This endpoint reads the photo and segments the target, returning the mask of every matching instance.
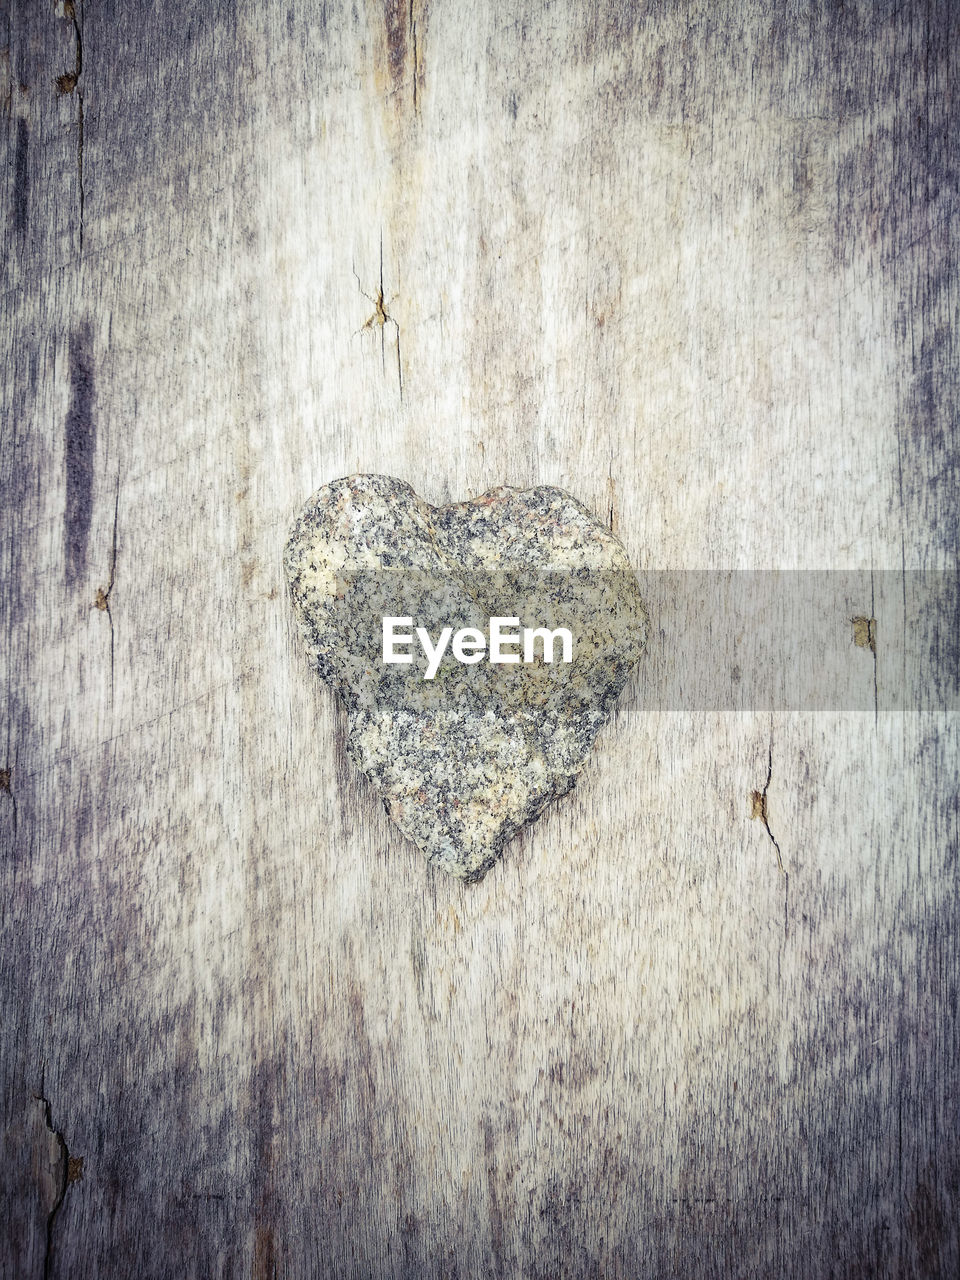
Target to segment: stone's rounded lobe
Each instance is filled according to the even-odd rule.
[[[312,665],[333,685],[348,714],[348,752],[381,794],[387,813],[433,864],[466,881],[478,881],[499,857],[507,841],[554,799],[568,791],[646,642],[647,617],[623,546],[585,507],[561,490],[545,486],[526,490],[502,486],[472,500],[433,508],[401,480],[377,475],[354,475],[333,482],[311,497],[293,526],[283,557],[297,616]],[[410,617],[436,638],[445,626],[487,631],[490,617],[518,617],[521,627],[569,628],[574,638],[573,662],[462,665],[448,648],[433,680],[423,680],[424,655],[413,645],[414,664],[382,663],[382,617]]]

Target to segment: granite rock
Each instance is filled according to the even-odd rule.
[[[621,544],[583,505],[558,488],[497,488],[473,500],[432,508],[399,479],[357,474],[330,483],[310,499],[293,526],[283,557],[298,621],[312,663],[346,706],[350,757],[381,794],[387,813],[433,864],[466,881],[478,881],[497,860],[507,841],[550,802],[568,791],[645,645],[647,621],[637,582]],[[522,627],[568,628],[573,638],[573,661],[544,661],[539,644],[533,662],[462,664],[448,648],[434,679],[425,679],[426,659],[414,640],[411,665],[387,665],[382,660],[382,617],[408,617],[436,640],[443,627],[487,629],[491,617],[518,618]]]

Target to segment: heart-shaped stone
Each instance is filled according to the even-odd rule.
[[[381,794],[387,813],[432,863],[466,881],[480,880],[515,833],[570,787],[645,644],[647,621],[637,582],[621,543],[582,505],[559,488],[497,488],[474,500],[433,508],[400,479],[359,474],[335,481],[312,496],[294,525],[284,555],[292,598],[311,661],[347,707],[349,754]]]

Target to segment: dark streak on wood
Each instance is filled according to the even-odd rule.
[[[69,348],[69,371],[71,398],[64,425],[64,455],[66,478],[66,501],[64,517],[64,532],[67,584],[74,585],[86,571],[88,543],[93,507],[94,468],[96,443],[96,427],[94,417],[94,371],[91,347],[91,329],[89,323],[84,323],[72,332]]]
[[[274,1233],[270,1227],[258,1224],[255,1231],[252,1280],[275,1280],[278,1274]]]
[[[275,1177],[276,1167],[276,1150],[279,1133],[277,1114],[282,1088],[282,1081],[275,1061],[265,1056],[255,1067],[251,1081],[250,1114],[256,1129],[255,1138],[256,1164],[253,1173],[255,1196],[252,1280],[274,1280],[278,1273],[278,1253],[274,1227],[277,1214]],[[265,1045],[262,1050],[268,1054],[273,1046]]]
[[[29,173],[28,164],[29,138],[28,121],[21,117],[17,122],[13,206],[15,230],[19,237],[25,234],[27,227],[29,200]]]
[[[500,1278],[505,1274],[503,1254],[504,1242],[504,1219],[498,1191],[500,1178],[503,1172],[496,1154],[496,1138],[495,1129],[491,1117],[485,1116],[482,1122],[483,1150],[485,1165],[484,1171],[486,1183],[492,1269],[487,1274]]]
[[[391,134],[399,121],[406,117],[418,118],[422,105],[422,97],[425,84],[425,48],[430,5],[423,0],[377,0],[383,18],[385,66],[380,71],[379,79],[392,103]]]
[[[407,72],[406,66],[409,28],[409,0],[383,0],[383,12],[387,45],[388,64],[394,92],[401,93]]]
[[[334,728],[332,740],[332,762],[337,784],[336,788],[339,799],[340,831],[343,838],[351,837],[360,818],[360,788],[364,785],[363,780],[349,756],[347,741],[346,714],[337,702],[330,713],[334,716]]]

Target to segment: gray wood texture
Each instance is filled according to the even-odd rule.
[[[0,1274],[54,1277],[931,1277],[960,1271],[957,716],[934,705],[908,716],[883,707],[899,673],[884,664],[882,601],[854,609],[877,620],[878,713],[650,711],[632,683],[574,792],[510,845],[500,866],[475,888],[436,875],[394,829],[345,756],[340,713],[304,664],[280,573],[281,548],[292,514],[317,486],[352,470],[395,473],[434,503],[474,495],[498,483],[562,485],[609,519],[640,569],[957,568],[957,7],[947,0],[813,4],[391,2],[5,2],[0,15],[0,101],[5,148],[2,260],[2,655],[5,708],[0,764],[3,1198]],[[873,655],[850,635],[849,661],[873,679]]]

